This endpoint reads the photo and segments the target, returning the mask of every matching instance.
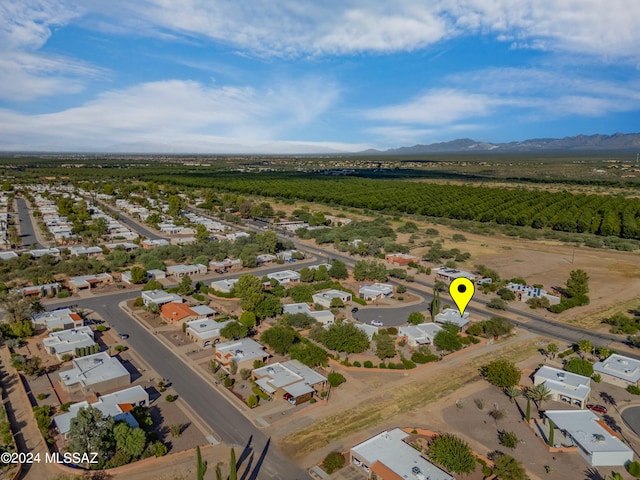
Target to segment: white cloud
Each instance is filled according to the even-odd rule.
[[[0,99],[15,101],[29,100],[47,95],[75,93],[83,89],[84,79],[105,73],[102,69],[93,67],[83,62],[61,56],[40,54],[38,50],[47,42],[52,33],[52,28],[65,25],[82,14],[78,7],[59,0],[22,0],[13,2],[7,1],[0,3],[0,85]]]
[[[640,2],[632,0],[491,0],[328,0],[321,2],[310,0],[254,0],[250,2],[231,2],[211,0],[115,0],[106,3],[97,0],[81,3],[96,12],[112,19],[112,24],[119,29],[130,27],[137,32],[167,35],[171,32],[214,39],[260,55],[296,56],[301,55],[351,54],[364,52],[387,53],[420,49],[454,36],[482,34],[493,35],[500,40],[509,41],[516,48],[533,48],[605,56],[612,58],[637,57],[640,33],[635,21],[640,17]]]
[[[323,79],[306,78],[295,84],[287,83],[278,84],[262,90],[235,86],[211,87],[197,82],[176,80],[145,83],[128,88],[104,93],[82,106],[54,113],[28,115],[6,110],[0,111],[0,145],[7,149],[39,149],[43,146],[56,149],[97,149],[128,144],[164,145],[173,149],[180,145],[183,151],[203,151],[222,144],[252,145],[277,140],[294,128],[303,128],[334,104],[339,94],[337,86]]]

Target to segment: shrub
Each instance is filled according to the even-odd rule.
[[[473,472],[476,467],[475,457],[469,445],[463,440],[455,436],[449,434],[445,434],[435,438],[430,444],[428,455],[431,460],[436,463],[443,466],[447,471],[460,474]]]
[[[395,327],[390,327],[386,329],[387,333],[387,334],[392,335],[397,335],[398,333],[398,329]]]
[[[257,396],[255,395],[250,395],[247,400],[247,405],[251,408],[253,408],[257,406],[259,401]]]
[[[69,290],[63,289],[57,293],[57,298],[67,298],[71,296],[71,292]]]
[[[505,359],[501,359],[489,363],[481,368],[481,375],[491,383],[499,387],[504,388],[517,385],[519,383],[521,375],[521,371],[511,362]]]
[[[252,392],[259,397],[264,400],[268,400],[269,398],[268,394],[267,394],[258,387],[257,386],[253,386],[252,388]]]
[[[639,387],[635,385],[628,385],[626,389],[627,391],[628,392],[635,395],[640,395],[640,387]]]
[[[593,365],[586,360],[579,358],[576,357],[572,358],[565,364],[564,369],[569,372],[584,376],[589,377],[593,374]]]
[[[411,361],[417,364],[423,364],[438,361],[440,356],[430,353],[424,353],[419,351],[415,351],[411,357]]]
[[[518,442],[518,438],[514,432],[506,432],[502,431],[504,432],[500,432],[500,443],[504,446],[511,449],[516,449]]]
[[[345,462],[344,457],[340,453],[336,452],[331,452],[333,453],[328,454],[323,461],[323,467],[327,473],[331,474],[335,471],[340,469],[344,466]]]
[[[353,364],[354,367],[361,367],[361,363],[358,361],[354,361]]]
[[[99,325],[96,327],[96,331],[103,332],[107,331],[108,327],[104,325]]]
[[[39,400],[43,400],[47,398],[48,396],[48,394],[46,393],[40,393],[37,395],[37,399]]]
[[[63,412],[68,412],[70,407],[71,406],[73,402],[67,402],[60,405],[60,410]]]
[[[591,378],[594,382],[599,383],[601,382],[601,375],[597,373],[594,373]]]
[[[177,397],[171,394],[168,394],[165,398],[167,402],[171,403],[175,401],[177,398]]]
[[[626,466],[626,468],[629,474],[636,478],[640,477],[640,463],[636,461],[633,461]]]
[[[135,307],[140,307],[144,306],[144,301],[142,297],[137,297],[134,302],[133,305]]]
[[[364,362],[364,367],[367,368],[373,368],[373,363],[370,361],[368,360]]]
[[[224,386],[227,388],[229,388],[233,386],[234,384],[234,379],[231,377],[227,376],[224,380]]]
[[[338,387],[338,386],[346,381],[345,377],[341,374],[336,372],[332,372],[328,374],[328,380],[331,387]]]
[[[116,345],[114,348],[115,351],[119,352],[123,352],[128,349],[127,348],[127,347],[122,345]]]
[[[66,362],[72,360],[73,356],[70,354],[63,354],[61,358],[63,362]]]
[[[379,365],[379,368],[383,369],[387,368],[386,364],[383,362],[382,361]]]
[[[317,402],[317,400],[316,399],[312,397],[309,401],[310,404],[313,404]]]
[[[403,365],[405,369],[412,369],[416,367],[416,363],[415,363],[412,361],[405,358],[402,358],[402,365]]]

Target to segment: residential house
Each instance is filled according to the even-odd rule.
[[[142,291],[141,296],[143,300],[144,305],[147,306],[152,303],[154,303],[160,306],[170,302],[175,303],[183,303],[183,298],[179,295],[166,292],[163,290],[149,290],[147,291]]]
[[[35,314],[31,317],[35,329],[39,329],[44,328],[48,331],[71,329],[81,327],[84,325],[84,321],[80,315],[67,308],[68,309],[61,309]]]
[[[197,317],[197,313],[192,310],[187,304],[169,302],[162,305],[160,309],[161,318],[168,323],[177,323],[194,319]]]
[[[208,318],[203,318],[190,321],[186,323],[187,326],[185,331],[188,338],[195,342],[199,346],[204,349],[210,348],[214,345],[219,343],[222,337],[221,330],[229,324],[235,322],[235,320],[230,320],[222,322],[216,322],[215,320]]]
[[[516,294],[516,299],[522,302],[526,302],[531,299],[538,298],[547,298],[551,306],[560,303],[560,297],[555,295],[548,294],[544,289],[536,287],[510,282],[505,286]]]
[[[600,375],[602,381],[625,388],[630,385],[638,386],[640,379],[640,361],[632,358],[617,354],[613,354],[603,361],[593,364],[594,371]]]
[[[351,448],[349,454],[351,463],[363,469],[369,479],[374,477],[380,480],[420,479],[425,480],[455,480],[453,477],[430,462],[416,449],[405,442],[411,435],[398,428],[379,434]]]
[[[141,246],[145,249],[151,249],[156,247],[165,246],[169,245],[170,243],[168,240],[164,239],[146,239],[141,241]]]
[[[444,267],[437,267],[432,270],[436,277],[436,278],[450,282],[457,278],[466,278],[472,281],[476,281],[477,275],[464,271],[452,268]]]
[[[215,261],[213,260],[209,262],[209,268],[212,270],[229,270],[240,269],[242,266],[242,261],[239,259],[228,259],[228,258],[221,261]]]
[[[59,249],[54,247],[55,248],[48,248],[29,250],[29,254],[34,258],[40,258],[43,256],[47,255],[56,256],[56,257],[60,255],[60,251]]]
[[[297,360],[292,360],[280,363],[280,362],[269,365],[253,370],[252,375],[258,387],[273,398],[287,394],[292,396],[296,405],[303,403],[311,399],[314,393],[318,393],[326,389],[327,381],[325,377],[306,366]]]
[[[212,281],[210,284],[210,288],[216,291],[224,293],[230,293],[234,286],[238,281],[238,279],[224,279],[226,280]]]
[[[368,284],[362,285],[359,289],[359,298],[367,300],[378,300],[386,298],[393,296],[393,286],[389,284],[377,283],[372,284]]]
[[[433,344],[434,337],[444,329],[435,323],[429,322],[416,325],[401,326],[398,330],[398,337],[403,338],[410,347],[417,347],[423,345],[428,345]]]
[[[544,384],[550,391],[552,400],[560,401],[564,401],[573,405],[577,405],[581,408],[585,408],[591,391],[590,384],[590,378],[580,375],[565,371],[545,365],[539,368],[534,375],[534,385]]]
[[[65,355],[75,356],[76,348],[87,348],[96,344],[93,331],[89,326],[81,326],[81,327],[49,333],[48,338],[43,339],[43,344],[47,353],[57,356],[58,360],[63,361],[62,357]]]
[[[240,231],[238,232],[226,234],[226,239],[233,242],[240,238],[247,238],[251,236],[249,234],[245,232]]]
[[[269,355],[261,344],[249,338],[244,338],[239,340],[220,343],[216,345],[215,359],[225,370],[229,371],[231,363],[235,362],[239,371],[243,369],[252,369],[255,360],[266,361]]]
[[[545,410],[544,416],[553,422],[556,429],[560,430],[565,439],[555,434],[556,444],[565,445],[574,445],[578,447],[578,452],[592,467],[609,466],[622,466],[633,461],[634,453],[632,449],[624,443],[615,434],[599,417],[589,410]]]
[[[323,306],[323,307],[330,308],[331,306],[331,301],[335,298],[339,298],[344,303],[351,301],[352,297],[350,293],[334,289],[316,293],[312,295],[313,302]]]
[[[406,266],[410,263],[419,263],[421,259],[417,256],[399,253],[394,253],[392,254],[386,254],[385,259],[386,263],[390,263],[390,264],[402,266]]]
[[[89,257],[95,257],[99,256],[103,254],[103,252],[101,248],[97,246],[83,247],[85,246],[70,246],[69,249],[71,256],[79,256],[83,255]]]
[[[162,270],[157,269],[153,269],[146,272],[146,276],[147,280],[158,280],[165,279],[166,277],[166,273]]]
[[[289,270],[285,270],[283,271],[275,272],[267,274],[267,278],[277,280],[281,284],[298,283],[300,280],[300,273],[295,271]]]
[[[196,306],[192,306],[191,309],[194,313],[195,312],[199,319],[200,318],[211,318],[215,316],[217,312],[213,309],[210,307],[206,305],[198,305]]]
[[[53,421],[59,433],[66,438],[71,428],[72,421],[77,415],[80,409],[89,407],[90,406],[101,411],[104,417],[112,417],[115,422],[124,421],[133,428],[137,428],[139,425],[132,413],[133,408],[137,406],[148,406],[149,402],[149,397],[147,392],[141,386],[137,385],[108,394],[100,396],[96,402],[90,404],[86,401],[75,403],[70,406],[68,412],[55,416]]]
[[[168,276],[174,276],[180,278],[186,275],[192,276],[206,274],[208,269],[207,270],[207,266],[200,264],[188,265],[180,264],[178,265],[168,266],[166,270]]]
[[[12,251],[3,251],[5,252],[0,252],[0,260],[8,261],[14,258],[18,258],[18,254],[16,252]]]
[[[258,264],[268,264],[273,262],[277,260],[278,258],[277,256],[270,254],[260,254],[256,256],[256,260]]]
[[[71,369],[59,372],[60,382],[63,389],[70,393],[82,393],[84,394],[105,392],[128,386],[130,383],[130,375],[126,368],[121,364],[117,357],[111,357],[106,351],[95,354],[73,359]]]
[[[294,254],[301,254],[303,253],[297,250],[294,249],[290,250],[282,251],[275,254],[280,259],[286,262],[288,262],[292,260],[294,260]]]
[[[75,293],[81,290],[99,288],[113,283],[114,281],[112,275],[105,273],[99,273],[101,274],[86,275],[82,276],[70,277],[68,284],[71,291]]]
[[[63,289],[60,283],[55,282],[53,283],[34,286],[24,287],[20,289],[23,295],[27,296],[38,297],[54,296]]]
[[[357,329],[362,331],[366,334],[370,341],[373,339],[374,335],[377,335],[379,332],[379,328],[376,326],[371,325],[357,322],[358,323],[354,323],[354,325]]]
[[[335,316],[328,310],[313,311],[307,303],[296,303],[292,304],[283,305],[283,313],[294,314],[302,313],[307,315],[316,320],[316,322],[322,324],[326,329],[335,322]]]
[[[465,312],[461,317],[459,310],[451,308],[447,308],[442,312],[436,315],[434,319],[435,323],[446,324],[453,324],[462,329],[469,323],[469,313]]]

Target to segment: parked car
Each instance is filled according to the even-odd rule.
[[[120,333],[119,336],[119,337],[123,339],[127,339],[129,338],[129,334],[124,333]]]
[[[351,311],[353,313],[357,313],[359,311],[358,307],[353,307]]]
[[[385,325],[383,323],[383,322],[379,320],[373,320],[369,323],[371,323],[371,325],[380,327]]]
[[[596,412],[604,414],[606,414],[608,410],[607,409],[605,406],[597,404],[587,404],[586,408]]]

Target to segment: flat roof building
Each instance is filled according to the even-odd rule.
[[[76,392],[89,393],[98,393],[112,390],[128,386],[130,383],[130,375],[126,368],[121,364],[117,357],[111,357],[107,352],[101,352],[96,354],[78,358],[72,360],[73,368],[58,373],[63,389],[72,393]]]
[[[331,307],[331,301],[335,298],[339,298],[344,303],[351,301],[352,297],[350,293],[335,289],[331,289],[323,292],[319,292],[312,295],[313,301],[327,308]]]
[[[61,309],[35,314],[31,317],[35,329],[46,328],[49,332],[57,329],[63,329],[77,328],[83,326],[84,322],[80,315],[67,308],[68,309]]]
[[[208,318],[203,318],[190,321],[185,323],[187,326],[185,331],[186,335],[203,349],[209,348],[220,341],[222,337],[221,330],[229,324],[235,322],[235,320],[229,320],[222,322],[216,322],[215,320]]]
[[[434,321],[438,323],[445,324],[454,324],[460,328],[464,328],[469,322],[469,313],[465,312],[462,317],[457,309],[448,308],[443,311],[435,316]]]
[[[212,281],[210,284],[210,288],[223,293],[230,293],[234,286],[238,281],[238,279],[223,279],[225,280]]]
[[[600,374],[602,381],[625,388],[629,385],[637,385],[640,380],[640,361],[632,358],[617,354],[613,354],[602,362],[598,362],[593,365],[594,371]]]
[[[216,351],[215,358],[222,367],[228,370],[232,362],[235,362],[239,371],[243,369],[253,369],[253,364],[255,360],[266,361],[269,355],[261,344],[249,338],[244,338],[240,340],[215,344]]]
[[[300,273],[290,270],[285,270],[283,271],[275,272],[267,274],[267,278],[277,280],[280,284],[295,283],[300,281]]]
[[[580,408],[585,408],[590,392],[590,378],[580,375],[565,371],[545,365],[539,368],[534,375],[534,385],[544,384],[551,392],[552,400],[558,400],[580,406]]]
[[[96,344],[93,331],[89,326],[82,326],[77,328],[50,333],[48,338],[43,339],[43,344],[47,353],[57,356],[60,361],[63,355],[68,355],[75,356],[75,348],[85,348],[90,347]]]
[[[166,292],[163,290],[149,290],[147,291],[142,291],[141,296],[143,300],[145,307],[152,303],[154,303],[160,306],[170,302],[175,303],[183,303],[183,298],[179,295]]]
[[[414,347],[425,345],[432,344],[435,337],[439,332],[443,330],[439,325],[431,322],[427,322],[416,325],[411,325],[399,327],[398,334],[399,337],[403,337],[409,346]]]
[[[404,441],[410,435],[397,428],[379,434],[351,448],[350,453],[350,462],[364,470],[370,479],[375,473],[377,479],[384,480],[414,479],[445,480],[454,480],[454,477],[434,465],[421,455],[419,451],[412,447]]]
[[[313,396],[314,392],[319,392],[325,389],[327,380],[326,378],[303,364],[297,360],[293,360],[285,362],[279,362],[253,370],[253,377],[260,389],[273,397],[287,393],[295,399],[295,403],[299,404],[307,401]]]
[[[376,283],[374,284],[370,284],[362,285],[359,289],[359,298],[367,300],[374,300],[391,297],[393,294],[393,286],[389,284]]]

